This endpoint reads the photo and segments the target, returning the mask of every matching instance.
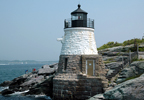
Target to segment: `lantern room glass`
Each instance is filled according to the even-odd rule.
[[[72,20],[83,20],[83,14],[74,14],[72,15],[71,16]]]

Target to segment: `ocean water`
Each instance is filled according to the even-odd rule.
[[[43,64],[21,64],[19,65],[0,65],[0,83],[4,82],[5,81],[9,81],[24,74],[25,74],[25,70],[28,70],[28,73],[32,71],[33,68],[37,69],[36,70],[40,69],[42,65],[45,65]],[[8,96],[4,96],[0,95],[0,100],[50,100],[50,98],[45,96],[20,96],[19,93],[15,93],[15,95]],[[0,87],[0,91],[1,91],[6,88],[8,87],[3,88],[5,87]],[[58,62],[49,62],[50,63],[47,65],[53,64]]]

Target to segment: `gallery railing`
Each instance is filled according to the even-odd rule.
[[[94,20],[89,18],[86,20],[77,20],[65,19],[64,24],[64,28],[68,28],[77,27],[82,27],[93,28],[94,30]]]

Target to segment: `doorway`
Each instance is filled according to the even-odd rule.
[[[94,74],[94,60],[86,60],[86,74],[90,76],[93,76]]]

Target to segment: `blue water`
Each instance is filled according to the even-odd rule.
[[[32,70],[34,67],[37,71],[40,67],[41,68],[42,65],[45,65],[43,64],[22,64],[18,65],[0,65],[0,83],[4,82],[5,81],[9,81],[24,74],[25,74],[25,70],[28,70],[28,73],[32,71]],[[44,98],[40,98],[28,97],[24,97],[17,95],[18,96],[13,96],[5,97],[0,95],[0,100],[45,100]],[[57,63],[58,62],[49,62],[49,66],[51,64]],[[0,92],[2,88],[3,87],[0,87]]]

